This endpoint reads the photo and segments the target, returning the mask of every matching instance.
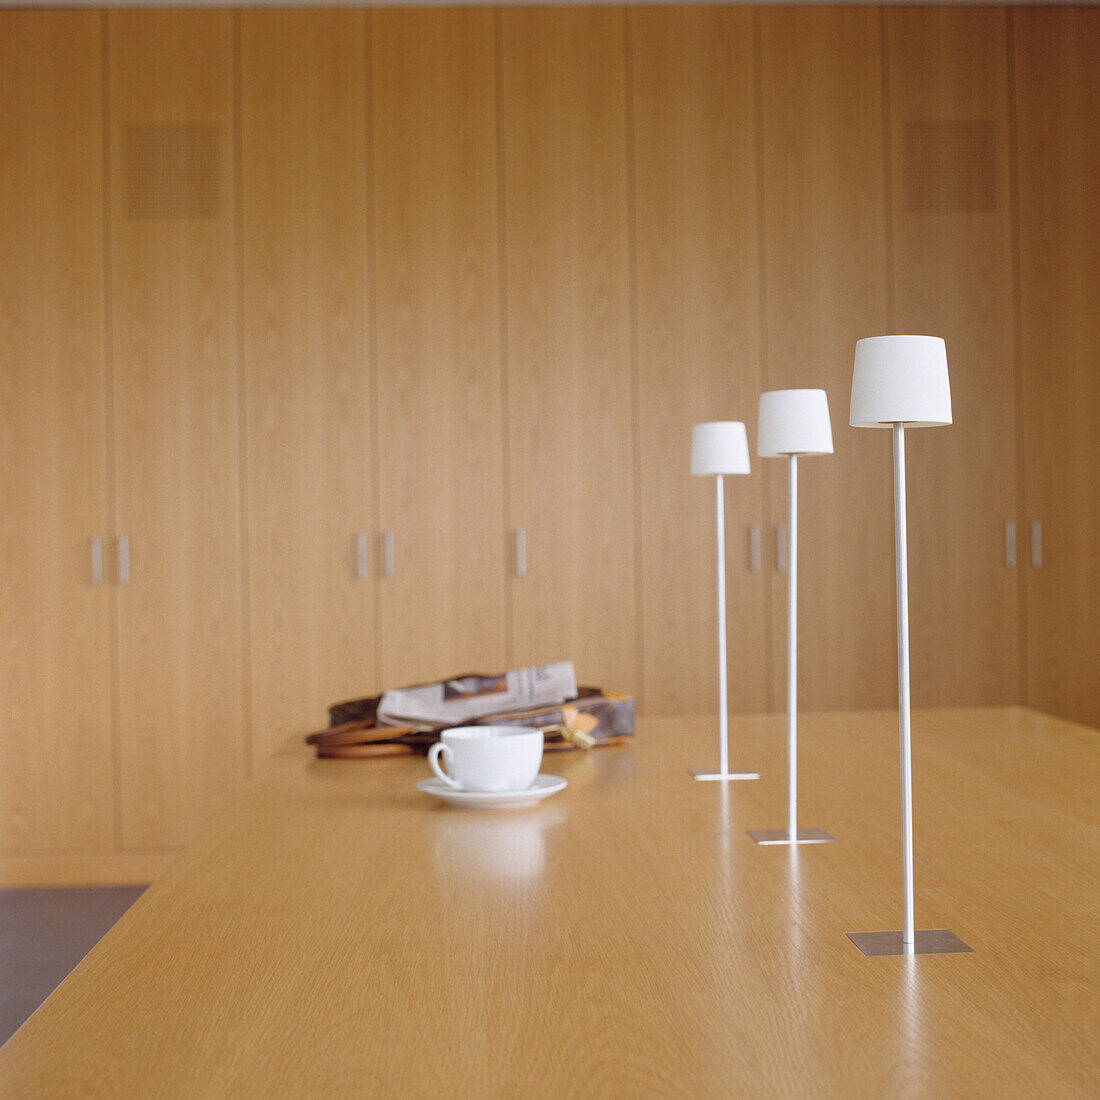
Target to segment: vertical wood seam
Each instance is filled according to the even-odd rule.
[[[884,224],[886,253],[886,313],[888,330],[894,332],[896,325],[896,235],[894,231],[895,210],[894,197],[891,87],[890,83],[889,22],[889,12],[885,9],[878,9],[877,16],[880,22],[881,90],[885,213]]]
[[[638,320],[638,226],[636,160],[636,124],[634,94],[634,54],[631,9],[623,8],[624,114],[628,233],[627,238],[628,259],[629,349],[631,388],[632,484],[632,512],[634,519],[633,545],[634,561],[635,693],[639,713],[646,713],[645,690],[645,626],[643,610],[644,586],[641,437],[640,408],[641,404]]]
[[[754,146],[756,157],[756,182],[758,293],[758,382],[762,391],[770,384],[768,331],[769,307],[767,288],[767,247],[765,193],[765,155],[763,69],[763,14],[758,6],[752,9],[754,124]],[[764,634],[765,706],[770,713],[776,710],[775,676],[777,664],[774,651],[777,643],[774,619],[775,610],[774,579],[770,573],[764,588]],[[761,501],[769,531],[772,527],[772,487],[769,464],[763,464]]]
[[[506,197],[503,12],[498,6],[493,13],[495,81],[497,212],[498,317],[501,396],[502,484],[503,537],[505,545],[505,567],[502,581],[504,592],[504,641],[506,666],[512,668],[515,662],[513,566],[510,562],[513,550],[508,543],[516,525],[513,510],[511,475],[510,354],[508,320],[507,214]]]
[[[110,13],[106,9],[101,12],[102,150],[103,264],[105,429],[107,494],[107,516],[110,532],[105,532],[106,537],[116,534],[119,526],[118,508],[114,368],[112,252],[111,124],[110,113]],[[122,800],[122,756],[120,686],[119,591],[117,583],[109,586],[109,650],[112,776],[113,786],[114,849],[121,851],[124,847]]]
[[[255,768],[253,656],[251,622],[251,588],[249,523],[248,430],[246,391],[246,370],[244,243],[243,78],[242,16],[241,9],[233,9],[233,69],[234,173],[235,207],[234,216],[237,299],[236,310],[237,332],[238,440],[240,493],[239,510],[242,669],[245,777],[251,777]]]
[[[1015,47],[1016,17],[1010,7],[1004,10],[1006,25],[1007,130],[1009,185],[1009,212],[1012,264],[1015,405],[1016,463],[1017,488],[1016,503],[1018,516],[1026,521],[1027,496],[1026,489],[1027,465],[1024,404],[1025,394],[1023,352],[1022,245],[1019,169],[1017,60]],[[1015,701],[1024,706],[1029,705],[1030,695],[1028,639],[1028,571],[1025,565],[1018,568],[1018,689]]]
[[[375,555],[382,528],[381,509],[379,375],[377,337],[378,322],[376,293],[377,263],[374,226],[375,213],[373,127],[374,98],[373,93],[373,36],[376,29],[370,11],[364,8],[361,13],[364,41],[364,110],[366,233],[365,242],[367,281],[365,306],[369,323],[367,338],[367,386],[370,408],[364,416],[370,426],[370,456],[375,538]],[[385,643],[385,626],[382,614],[382,590],[377,568],[371,571],[373,587],[375,648],[374,653],[374,682],[377,686],[381,682],[382,655]]]

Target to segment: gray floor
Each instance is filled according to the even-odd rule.
[[[106,887],[30,889],[0,889],[0,1044],[4,1043],[38,1007],[146,888],[139,886]]]

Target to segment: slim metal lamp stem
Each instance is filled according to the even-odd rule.
[[[792,453],[789,457],[788,496],[788,534],[787,668],[788,803],[788,832],[792,844],[797,840],[797,456]]]
[[[716,525],[718,652],[719,694],[720,776],[728,776],[727,684],[725,572],[724,499],[723,476],[719,473],[716,477]]]
[[[893,424],[895,531],[897,604],[900,763],[901,769],[901,799],[903,842],[904,908],[903,946],[911,953],[914,946],[912,791],[907,574],[905,475],[904,427],[901,422]]]

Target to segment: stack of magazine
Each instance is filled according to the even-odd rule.
[[[329,709],[330,728],[306,736],[320,757],[356,757],[425,752],[444,729],[473,724],[520,725],[543,729],[546,750],[585,748],[624,743],[634,732],[634,701],[629,696],[577,685],[573,662],[568,661],[492,674],[467,674],[432,683],[386,691],[383,695],[337,703]]]

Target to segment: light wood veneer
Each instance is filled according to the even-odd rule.
[[[913,702],[918,706],[1010,703],[1021,700],[1020,578],[1027,559],[1024,525],[1020,522],[1016,568],[1006,566],[1005,521],[1017,518],[1016,335],[1014,316],[1009,111],[1005,12],[997,9],[885,10],[893,282],[891,332],[935,334],[946,340],[951,376],[953,424],[947,428],[907,432]]]
[[[109,276],[116,532],[130,540],[131,581],[116,588],[118,624],[118,705],[122,846],[133,850],[184,844],[248,773],[244,673],[238,347],[233,18],[229,11],[112,11],[108,13]]]
[[[714,719],[645,719],[633,746],[545,758],[543,770],[569,778],[567,790],[532,808],[484,813],[445,807],[414,788],[429,771],[420,759],[318,762],[297,744],[280,754],[124,918],[0,1053],[0,1092],[20,1097],[355,1095],[380,1096],[1093,1096],[1100,1071],[1097,949],[1097,732],[1020,709],[918,711],[914,717],[917,927],[951,929],[975,949],[972,954],[865,959],[844,934],[901,927],[896,714],[890,711],[804,715],[801,764],[803,820],[830,829],[838,843],[802,849],[756,847],[744,830],[783,824],[785,747],[781,716],[732,718],[732,744],[764,777],[752,784],[695,784],[687,771],[717,750]]]
[[[1027,568],[1027,689],[1030,702],[1100,725],[1100,549],[1100,495],[1098,491],[1100,399],[1097,362],[1098,313],[1095,290],[1100,281],[1100,220],[1097,216],[1095,182],[1100,174],[1100,138],[1095,120],[1100,112],[1100,86],[1094,76],[1100,61],[1100,10],[1084,8],[1055,11],[1045,20],[1032,11],[1012,13],[1016,111],[1018,122],[1019,247],[1022,372],[1021,434],[1025,460],[1025,521],[1038,520],[1042,526],[1042,566]]]
[[[888,331],[887,225],[879,10],[870,8],[776,8],[758,10],[759,88],[765,331],[763,389],[809,387],[827,390],[836,454],[808,459],[799,464],[800,695],[807,707],[824,708],[885,706],[896,696],[896,676],[890,642],[894,609],[892,492],[888,434],[848,427],[853,351],[858,338]],[[786,575],[773,572],[773,699],[785,698]],[[769,469],[771,517],[786,522],[786,462],[781,459],[759,459]]]
[[[320,725],[327,703],[423,677],[571,657],[582,679],[635,693],[643,712],[684,712],[713,696],[713,485],[687,475],[687,429],[698,419],[745,418],[754,443],[757,389],[823,384],[831,400],[838,453],[800,464],[800,697],[810,707],[888,706],[896,693],[889,434],[846,427],[854,340],[904,326],[947,336],[957,424],[910,434],[913,697],[928,704],[1021,701],[1100,725],[1096,462],[1097,102],[1096,9],[659,8],[0,11],[0,513],[0,880],[85,866],[98,879],[114,853],[121,877],[188,839],[235,784],[287,734]],[[783,462],[756,460],[751,477],[727,479],[731,707],[764,711],[783,696],[785,577],[775,569],[774,524],[786,515]],[[987,141],[992,156],[909,157],[912,124]],[[960,211],[911,204],[910,183],[963,189],[977,171],[993,200]],[[510,576],[513,528],[528,531],[528,577]],[[396,532],[397,574],[380,578],[379,533]],[[114,536],[131,538],[132,583],[118,585]],[[1028,566],[1027,522],[1043,521],[1044,565]],[[762,527],[762,572],[747,572],[746,526]],[[104,585],[90,585],[90,538],[104,538]],[[1003,524],[1019,525],[1017,570],[1003,566]],[[368,578],[357,580],[354,534],[368,535]]]
[[[0,480],[0,701],[0,851],[29,853],[110,848],[115,842],[116,798],[111,697],[112,665],[109,587],[92,583],[91,538],[102,539],[105,582],[110,571],[103,260],[104,243],[101,24],[91,13],[6,12],[0,39]]]
[[[435,680],[462,672],[493,672],[507,667],[505,602],[510,564],[506,558],[497,97],[497,60],[493,11],[460,9],[441,11],[378,10],[371,14],[373,223],[375,262],[376,371],[378,380],[379,526],[394,535],[394,575],[383,579],[380,586],[381,674],[383,687]]]
[[[635,318],[638,346],[637,397],[638,557],[643,669],[641,703],[648,713],[684,713],[717,696],[714,479],[688,477],[691,425],[710,420],[745,420],[753,442],[760,377],[760,277],[752,15],[747,8],[634,8],[630,14],[633,180],[635,197]],[[769,572],[749,572],[747,526],[760,523],[766,482],[754,457],[755,476],[725,477],[730,695],[733,710],[750,713],[769,710],[768,646],[760,644],[768,621]]]
[[[633,346],[631,332],[630,201],[626,138],[625,14],[622,9],[501,9],[501,123],[506,297],[508,476],[510,525],[527,531],[528,575],[511,583],[512,661],[517,666],[572,658],[583,681],[634,693],[639,685],[636,608]]]
[[[360,10],[292,11],[248,10],[240,14],[243,380],[248,549],[249,635],[253,753],[261,761],[289,735],[324,725],[329,704],[377,689],[375,470],[372,460],[373,395],[368,367],[370,346],[366,112],[368,99],[365,15]],[[358,577],[358,531],[367,538],[367,577]]]

